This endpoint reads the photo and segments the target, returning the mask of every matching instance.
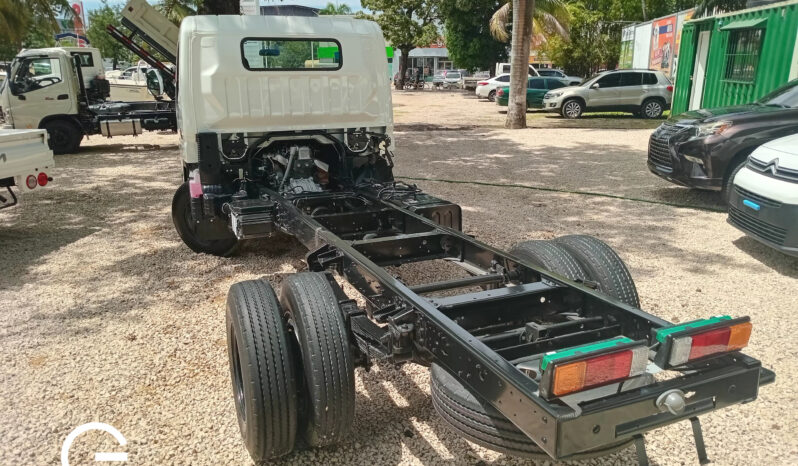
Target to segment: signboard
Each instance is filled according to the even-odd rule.
[[[239,0],[240,4],[240,13],[243,15],[259,15],[259,0]]]
[[[652,22],[651,45],[649,60],[649,68],[662,71],[669,76],[673,65],[674,55],[677,16],[673,15]]]
[[[635,26],[629,26],[622,30],[621,46],[619,62],[619,69],[629,69],[633,67],[634,46],[635,34]]]

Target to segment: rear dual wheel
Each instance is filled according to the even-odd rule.
[[[597,290],[632,306],[639,306],[635,285],[623,261],[607,244],[593,237],[584,235],[569,235],[550,241],[533,240],[520,243],[510,250],[511,254],[528,263],[549,272],[577,281],[589,280],[596,283]],[[544,451],[506,417],[488,402],[461,384],[459,380],[437,364],[433,364],[430,373],[433,405],[445,423],[460,435],[484,447],[509,455],[530,458],[549,459]],[[605,455],[626,447],[632,443],[631,439],[578,455],[583,458]]]
[[[260,279],[233,284],[228,295],[226,318],[229,362],[236,412],[242,437],[253,460],[258,463],[286,455],[299,446],[321,447],[336,443],[345,437],[353,422],[355,393],[353,364],[347,328],[332,286],[323,273],[301,273],[284,278],[279,302],[270,284]]]

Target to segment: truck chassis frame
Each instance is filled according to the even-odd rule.
[[[460,231],[460,207],[425,195],[413,186],[395,182],[365,186],[348,192],[291,194],[267,193],[276,206],[275,227],[295,237],[310,250],[306,260],[311,271],[336,271],[367,300],[364,310],[337,288],[339,303],[360,353],[357,362],[368,367],[370,359],[384,358],[399,363],[407,361],[441,365],[471,390],[489,402],[554,459],[565,459],[622,440],[635,440],[640,464],[647,464],[643,436],[646,431],[682,420],[691,420],[700,462],[707,460],[697,416],[719,408],[756,399],[759,386],[774,381],[774,373],[762,367],[759,361],[737,352],[681,368],[682,374],[671,379],[638,386],[621,384],[607,396],[585,400],[573,395],[549,402],[540,395],[536,382],[515,366],[527,356],[622,335],[651,343],[652,330],[673,324],[596,292],[594,283],[571,281],[483,243]],[[444,259],[469,271],[469,277],[409,286],[383,267]],[[527,344],[508,344],[507,336],[533,317],[577,309],[576,325],[555,325],[539,329],[541,337]],[[689,395],[685,409],[676,415],[657,406],[656,400],[663,393],[678,388]],[[482,291],[433,298],[422,296],[427,293],[481,285]],[[356,210],[333,213],[330,207],[345,201],[362,206]],[[385,237],[386,225],[394,229]]]

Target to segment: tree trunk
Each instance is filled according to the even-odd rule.
[[[240,14],[240,4],[239,0],[204,0],[198,7],[197,14],[206,15],[220,15],[229,14],[236,15]]]
[[[401,52],[399,64],[399,74],[394,84],[396,90],[400,90],[404,89],[405,74],[408,67],[409,57],[410,50],[413,48],[400,48],[400,52]]]
[[[510,87],[507,116],[505,123],[505,128],[518,129],[526,127],[526,92],[527,88],[530,46],[532,31],[532,20],[535,4],[534,0],[513,0],[513,26],[512,24]]]

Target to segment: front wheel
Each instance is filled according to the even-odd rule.
[[[172,217],[175,228],[181,238],[186,245],[195,252],[208,254],[225,257],[234,253],[238,244],[237,238],[230,232],[228,237],[220,239],[208,239],[202,238],[198,231],[198,224],[192,217],[190,205],[191,200],[189,190],[188,183],[183,183],[177,190],[174,195],[172,205]]]
[[[655,99],[650,99],[643,102],[640,110],[640,114],[643,118],[648,119],[652,119],[659,118],[662,114],[664,110],[663,106],[661,102]]]
[[[571,119],[575,119],[580,117],[584,110],[584,106],[579,100],[575,99],[564,101],[561,113],[563,117]]]
[[[62,120],[53,120],[42,126],[47,132],[49,136],[49,146],[53,153],[57,155],[77,152],[79,148],[82,137],[82,132],[76,125],[68,121]]]

